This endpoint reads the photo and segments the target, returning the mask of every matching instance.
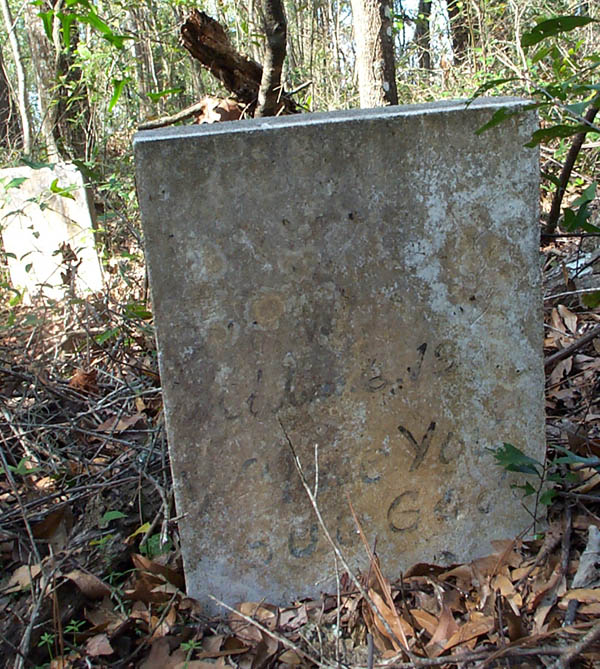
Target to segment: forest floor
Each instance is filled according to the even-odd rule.
[[[337,591],[277,608],[266,602],[241,604],[236,612],[220,618],[205,617],[199,604],[185,595],[151,318],[142,303],[127,303],[118,288],[84,301],[3,309],[0,345],[0,538],[0,656],[8,667],[136,667],[154,669],[234,667],[260,669],[272,666],[394,666],[399,667],[600,666],[600,501],[600,338],[589,334],[600,325],[595,268],[600,254],[592,239],[562,239],[543,247],[548,454],[544,466],[554,491],[536,511],[547,519],[544,532],[530,541],[512,537],[495,543],[489,557],[453,567],[419,564],[400,575],[381,575],[376,561],[366,562],[360,590],[343,574]],[[509,453],[507,464],[531,470],[532,465]],[[539,480],[523,475],[523,483],[537,492]],[[575,343],[571,353],[555,356]]]

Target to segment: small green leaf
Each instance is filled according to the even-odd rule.
[[[537,50],[535,54],[531,57],[531,64],[535,64],[544,58],[549,54],[553,47],[551,46],[544,46]]]
[[[63,187],[58,186],[58,178],[55,178],[50,185],[50,191],[62,197],[64,197],[75,200],[75,198],[71,192],[74,189],[73,186]]]
[[[75,22],[76,18],[75,14],[68,13],[64,13],[60,12],[57,15],[61,23],[61,29],[64,47],[68,52],[71,48],[71,25]]]
[[[44,30],[48,39],[51,41],[53,40],[53,23],[54,11],[50,10],[45,12],[39,12],[38,16],[42,19]]]
[[[557,493],[554,489],[548,489],[541,494],[539,499],[540,503],[546,506],[550,506],[553,502],[554,498],[555,498]]]
[[[595,292],[582,294],[580,297],[581,301],[587,308],[592,309],[596,309],[600,304],[600,290]]]
[[[541,467],[541,463],[528,456],[519,449],[509,443],[504,443],[503,446],[495,450],[490,448],[498,464],[508,471],[525,473],[535,475],[541,477],[538,467]]]
[[[96,335],[94,338],[97,343],[101,345],[108,340],[115,337],[120,333],[120,329],[118,327],[107,330],[103,333]]]
[[[109,103],[108,112],[111,112],[120,97],[125,86],[131,79],[127,78],[125,79],[113,79],[112,82],[114,90],[113,94]]]
[[[514,111],[510,112],[506,107],[502,107],[494,112],[491,119],[486,123],[475,131],[475,135],[479,135],[501,123],[516,113]]]
[[[538,43],[548,37],[556,35],[562,32],[567,32],[579,27],[584,26],[595,20],[590,17],[570,15],[556,17],[540,22],[530,31],[523,33],[520,44],[524,47],[529,47]]]
[[[545,139],[560,138],[569,137],[584,132],[586,133],[591,131],[591,127],[581,124],[577,125],[561,124],[560,124],[546,128],[543,128],[536,131],[532,134],[532,139],[524,146],[532,148],[536,146]]]
[[[24,182],[28,180],[28,177],[16,177],[14,178],[13,178],[4,186],[6,190],[13,188],[19,188]]]
[[[130,303],[125,306],[124,315],[125,318],[133,319],[137,319],[148,320],[152,319],[152,313],[146,309],[146,308],[143,304],[135,303]]]
[[[113,520],[121,519],[127,517],[127,515],[117,510],[112,510],[114,511],[109,511],[105,512],[100,521],[101,525],[106,525]]]
[[[475,99],[490,90],[505,83],[518,80],[518,77],[509,77],[507,78],[497,78],[489,81],[485,83],[478,87],[469,100],[467,104],[471,104]]]
[[[45,162],[35,161],[31,160],[23,155],[21,158],[21,162],[32,169],[36,170],[46,168],[54,168],[53,164]]]
[[[169,95],[181,93],[183,90],[182,86],[177,88],[173,88],[165,89],[161,91],[157,92],[150,92],[146,95],[154,102],[158,102],[162,98]]]

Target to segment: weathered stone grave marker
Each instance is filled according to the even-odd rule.
[[[58,300],[63,297],[67,288],[75,288],[79,292],[101,291],[103,283],[100,263],[96,252],[92,217],[82,175],[73,164],[59,163],[52,166],[35,169],[25,166],[0,170],[0,225],[5,251],[10,254],[8,262],[12,286],[23,293],[25,303],[29,303],[32,297],[42,295]],[[55,192],[64,188],[65,195]],[[50,189],[54,182],[55,193]]]
[[[385,571],[392,577],[416,561],[454,562],[488,553],[490,539],[514,536],[530,523],[506,476],[487,449],[509,442],[541,458],[544,436],[537,212],[538,166],[536,151],[522,147],[536,126],[535,114],[519,110],[522,100],[496,99],[476,102],[468,108],[458,102],[298,116],[139,133],[135,140],[138,184],[157,328],[166,417],[189,593],[206,601],[209,592],[228,602],[264,599],[278,604],[332,586],[334,561],[296,473],[287,440],[291,441],[310,479],[314,476],[314,446],[318,444],[318,504],[329,527],[352,564],[367,566],[347,503],[349,496],[369,539],[375,539]],[[473,134],[501,105],[520,112],[480,137]]]

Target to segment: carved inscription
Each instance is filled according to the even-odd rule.
[[[413,460],[409,469],[411,472],[419,468],[423,461],[429,449],[436,426],[435,421],[432,421],[428,427],[419,444],[412,434],[408,429],[401,425],[397,426],[399,431],[408,441],[415,453]]]

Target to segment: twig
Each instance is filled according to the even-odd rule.
[[[373,635],[369,632],[367,635],[368,652],[367,663],[368,669],[373,669],[374,657],[374,646]]]
[[[15,664],[15,669],[22,669],[24,665],[24,661],[28,654],[32,631],[35,625],[45,594],[47,587],[57,568],[55,567],[47,578],[41,571],[40,588],[37,598],[33,597],[35,602],[31,616],[23,635],[19,648],[19,654]]]
[[[143,639],[133,652],[124,659],[119,662],[120,666],[126,666],[134,659],[138,656],[141,651],[149,644],[152,639],[154,634],[166,618],[176,598],[182,595],[181,591],[177,590],[171,597],[165,606],[157,622],[153,627],[149,627],[147,636]]]
[[[209,593],[208,597],[220,606],[233,613],[286,647],[292,650],[309,661],[325,669],[331,669],[334,665],[322,662],[307,652],[285,637],[274,631],[269,629],[256,620],[231,607]]]
[[[547,357],[544,361],[544,367],[547,368],[553,364],[571,356],[574,352],[578,350],[598,336],[600,336],[600,325],[599,324],[572,344],[565,348]]]
[[[328,542],[331,546],[335,554],[353,582],[356,587],[371,609],[373,614],[377,616],[392,641],[396,643],[401,649],[403,645],[398,639],[385,618],[381,613],[351,568],[328,530],[316,501],[304,474],[301,463],[295,451],[295,449],[280,417],[278,417],[279,424],[285,437],[291,452],[299,477],[312,506],[320,526]],[[407,654],[411,660],[414,656],[407,647],[402,652]]]
[[[4,452],[4,448],[0,445],[0,458],[4,471],[4,473],[7,478],[13,494],[19,507],[31,545],[31,549],[36,562],[36,563],[41,565],[41,559],[23,502],[20,495],[14,478],[11,469],[10,469]],[[2,411],[9,422],[10,418],[3,407]],[[2,440],[5,445],[6,443],[6,439],[2,433]]]
[[[334,553],[334,557],[336,580],[336,600],[337,604],[336,613],[336,642],[335,646],[336,660],[336,665],[340,667],[340,648],[341,630],[340,626],[341,612],[341,589],[339,569],[337,557]]]
[[[589,646],[596,641],[596,639],[600,638],[600,622],[599,620],[581,640],[570,647],[564,650],[562,654],[550,668],[551,669],[566,669],[575,658],[579,655]]]
[[[566,297],[575,295],[600,292],[600,287],[593,288],[588,288],[569,291],[551,295],[544,297],[544,302],[545,302],[563,297]]]
[[[150,120],[143,122],[138,125],[138,130],[143,130],[156,129],[162,127],[168,126],[187,119],[199,113],[204,109],[206,102],[203,100],[192,105],[172,115]]]

